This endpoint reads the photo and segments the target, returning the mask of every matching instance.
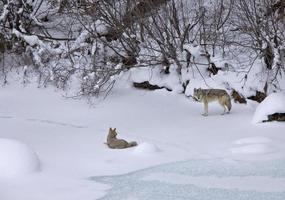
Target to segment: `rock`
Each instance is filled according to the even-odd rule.
[[[246,104],[247,102],[244,96],[239,93],[235,90],[233,90],[231,95],[234,100],[235,103]]]

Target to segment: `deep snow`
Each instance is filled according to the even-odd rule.
[[[210,104],[208,118],[201,115],[203,108],[201,103],[195,102],[183,96],[163,90],[150,92],[130,88],[128,83],[120,83],[104,101],[97,102],[92,107],[82,100],[66,99],[52,89],[39,89],[35,87],[8,86],[0,89],[0,138],[16,139],[32,147],[41,161],[41,171],[36,173],[12,178],[0,178],[0,199],[9,200],[91,200],[100,198],[107,194],[112,184],[91,181],[88,177],[123,174],[166,163],[187,160],[205,160],[204,167],[211,168],[207,163],[211,160],[235,162],[237,167],[249,163],[273,161],[277,162],[285,158],[285,144],[284,123],[251,124],[251,122],[257,103],[250,102],[246,105],[233,104],[232,112],[228,115],[220,115],[221,109],[219,105],[215,103]],[[121,138],[132,141],[137,141],[140,145],[136,148],[132,148],[121,150],[108,149],[104,143],[109,127],[116,127]],[[284,185],[283,179],[278,180]],[[233,176],[229,171],[228,177]]]

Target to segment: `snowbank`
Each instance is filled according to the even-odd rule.
[[[24,143],[14,140],[10,139],[6,139],[0,138],[0,177],[9,177],[19,175],[21,175],[39,170],[40,166],[40,163],[38,157],[34,151]]]
[[[134,150],[133,153],[136,155],[150,155],[156,153],[160,151],[157,146],[156,146],[152,144],[146,143],[141,143],[143,144],[139,144]]]
[[[271,114],[278,113],[285,113],[285,94],[283,93],[272,93],[261,102],[256,109],[256,110],[253,117],[252,122],[255,123],[261,122],[268,119],[267,116]]]

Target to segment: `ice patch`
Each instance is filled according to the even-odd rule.
[[[34,151],[24,143],[15,140],[9,139],[1,139],[0,137],[0,177],[10,177],[18,175],[22,175],[28,173],[34,172],[39,170],[40,166],[40,163],[38,157]]]
[[[154,173],[142,178],[143,181],[156,181],[170,184],[183,185],[187,185],[189,184],[205,188],[233,189],[237,189],[241,191],[249,191],[270,192],[285,192],[285,178],[277,178],[258,176],[234,177],[228,177],[206,176],[198,176],[200,177],[180,175],[173,173]],[[270,185],[270,187],[267,186]]]
[[[218,160],[191,160],[183,162],[177,162],[159,166],[142,170],[124,175],[116,176],[94,177],[90,179],[98,182],[112,186],[105,196],[101,200],[120,200],[124,199],[141,200],[183,200],[187,199],[204,200],[278,200],[285,200],[285,167],[284,169],[285,160],[273,160],[266,162],[235,162],[231,163]]]
[[[134,149],[133,154],[138,155],[149,155],[157,153],[161,150],[156,146],[152,144],[148,143],[143,143],[141,144],[140,144]]]

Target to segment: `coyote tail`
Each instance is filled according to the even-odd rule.
[[[128,147],[130,147],[137,146],[137,142],[133,141],[132,142],[128,142],[127,148]]]

